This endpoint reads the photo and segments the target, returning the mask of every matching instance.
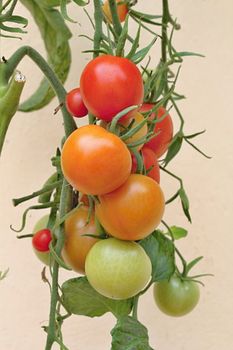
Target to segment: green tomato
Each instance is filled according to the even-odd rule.
[[[44,215],[46,216],[41,217],[37,223],[36,224],[33,230],[33,233],[35,233],[47,227],[48,222],[49,218],[49,215]],[[42,252],[38,251],[33,248],[34,251],[39,260],[44,264],[48,266],[49,266],[50,262],[50,253],[48,252]]]
[[[135,242],[129,241],[123,241],[113,238],[108,238],[100,241],[94,244],[87,256],[85,266],[85,271],[89,282],[100,294],[113,299],[126,299],[132,297],[140,292],[147,284],[150,278],[152,269],[151,262],[149,258],[142,247]]]
[[[161,311],[168,315],[177,317],[182,316],[192,311],[195,307],[199,301],[200,293],[197,283],[191,281],[182,281],[179,277],[174,275],[170,279],[169,281],[163,281],[159,282],[154,285],[154,298],[157,305]]]

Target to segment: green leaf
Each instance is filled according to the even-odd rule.
[[[127,315],[131,312],[133,302],[132,299],[120,300],[114,300],[103,296],[96,291],[92,287],[89,283],[86,277],[80,277],[78,278],[74,278],[67,281],[62,285],[63,301],[65,306],[69,312],[78,315],[83,315],[91,317],[101,316],[106,313],[110,312],[117,317]]]
[[[140,245],[143,247],[147,254],[150,258],[152,265],[152,278],[153,282],[162,280],[169,279],[172,274],[174,273],[175,269],[174,246],[171,240],[165,237],[165,235],[158,230],[157,230],[151,234],[151,235],[140,241]]]
[[[139,45],[140,35],[141,29],[141,25],[139,25],[137,33],[132,46],[127,56],[126,57],[126,58],[131,59],[133,55],[135,55],[136,52]]]
[[[172,237],[176,240],[183,238],[187,236],[188,232],[187,230],[181,227],[175,226],[171,226],[170,229],[172,233]],[[171,234],[169,231],[164,234],[171,236]]]
[[[119,37],[116,49],[116,56],[122,56],[124,51],[125,44],[128,36],[128,21],[129,17],[128,14],[125,20],[124,25],[122,29],[121,33]]]
[[[60,6],[60,0],[40,0],[40,2],[41,6],[49,8],[56,7]]]
[[[201,257],[198,257],[193,260],[187,264],[186,269],[186,273],[188,276],[188,274],[193,267],[200,261],[203,259],[203,256],[199,256]]]
[[[149,45],[144,48],[140,50],[134,55],[133,56],[131,60],[136,64],[140,63],[146,56],[154,44],[157,39],[157,37],[155,37]]]
[[[164,164],[166,167],[168,163],[177,155],[181,148],[183,140],[183,133],[179,131],[173,138],[173,139],[170,145],[169,146],[166,156],[164,160]]]
[[[173,57],[182,57],[191,56],[206,57],[203,55],[198,53],[192,52],[175,52],[173,55]]]
[[[119,318],[116,325],[111,332],[112,338],[112,343],[111,350],[154,350],[149,346],[149,341],[148,332],[145,326],[141,324],[138,320],[130,316],[124,316]]]
[[[189,211],[189,201],[186,193],[183,187],[181,189],[180,187],[179,193],[182,205],[183,210],[185,215],[191,224],[192,221],[191,218]]]
[[[78,6],[82,6],[83,7],[87,5],[87,3],[88,5],[90,1],[78,0],[73,0],[73,2],[75,2]]]
[[[45,45],[48,56],[48,62],[54,70],[61,82],[64,83],[67,77],[69,71],[71,60],[71,55],[68,41],[71,36],[71,34],[60,13],[56,10],[52,8],[48,8],[44,7],[40,0],[20,0],[25,7],[29,10],[34,18],[36,23],[38,26]],[[40,86],[32,96],[20,106],[19,110],[27,112],[39,109],[43,107],[49,103],[55,95],[53,90],[45,77],[40,84]]]

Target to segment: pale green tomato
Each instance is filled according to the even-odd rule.
[[[200,293],[197,283],[190,281],[183,281],[177,276],[172,276],[169,281],[163,281],[159,282],[154,285],[154,298],[157,305],[161,311],[168,315],[177,317],[182,316],[192,311],[195,307],[199,301]]]
[[[147,284],[150,278],[152,269],[151,262],[149,258],[141,246],[135,242],[129,241],[124,241],[113,238],[108,238],[95,243],[89,252],[86,259],[85,270],[89,282],[100,294],[113,299],[126,299],[134,296],[140,292]]]

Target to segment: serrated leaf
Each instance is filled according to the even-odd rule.
[[[188,232],[187,230],[181,227],[175,226],[171,226],[170,229],[172,233],[172,237],[176,240],[183,238],[187,236]],[[169,231],[164,234],[171,236],[171,234]]]
[[[150,258],[152,265],[152,279],[155,283],[155,281],[160,281],[165,279],[169,279],[174,272],[175,268],[174,246],[171,240],[165,237],[163,233],[157,230],[151,234],[151,235],[140,241],[140,245],[143,247],[147,254]]]
[[[145,326],[141,324],[138,320],[130,316],[125,316],[119,318],[116,325],[111,332],[112,338],[111,350],[154,350],[149,346],[149,341],[148,332]]]
[[[48,56],[48,62],[55,72],[63,84],[67,77],[69,71],[71,60],[71,55],[68,41],[71,36],[71,34],[62,17],[59,11],[53,8],[45,7],[40,0],[20,0],[23,5],[28,9],[34,18],[36,23],[38,26],[45,45]],[[39,109],[43,107],[49,103],[55,95],[53,90],[45,77],[41,82],[39,87],[33,95],[28,100],[21,104],[19,110],[27,112]]]
[[[181,148],[183,141],[183,134],[180,132],[178,132],[173,138],[173,139],[170,145],[169,145],[167,153],[165,158],[164,161],[165,166],[177,155]]]
[[[132,306],[132,299],[120,300],[114,300],[103,296],[96,291],[92,287],[89,283],[86,277],[81,277],[77,278],[74,278],[67,281],[62,285],[63,299],[64,304],[68,311],[74,314],[78,315],[82,315],[92,317],[102,316],[104,313],[110,312],[117,317],[127,315],[131,312]]]
[[[182,206],[184,213],[185,214],[189,221],[190,222],[192,222],[191,217],[189,211],[189,201],[186,193],[183,187],[181,189],[180,187],[179,193],[182,205]]]

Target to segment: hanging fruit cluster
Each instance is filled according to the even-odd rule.
[[[15,79],[9,80],[22,58],[27,55],[37,64],[47,78],[41,85],[37,93],[19,107],[25,112],[43,107],[53,96],[52,87],[58,97],[62,113],[66,135],[51,162],[57,171],[45,182],[43,188],[27,196],[12,200],[15,206],[38,196],[38,203],[28,208],[23,214],[22,225],[18,232],[24,229],[28,212],[32,209],[49,209],[51,213],[41,218],[30,235],[22,235],[17,238],[31,237],[34,251],[43,264],[49,265],[51,276],[51,296],[49,326],[44,328],[47,333],[46,350],[51,350],[55,341],[65,350],[61,329],[63,321],[73,314],[94,317],[110,312],[117,318],[117,323],[112,332],[112,350],[135,349],[151,350],[147,330],[137,319],[138,299],[154,284],[154,300],[160,310],[171,316],[183,316],[195,307],[199,299],[199,277],[204,275],[190,276],[190,271],[203,257],[196,258],[188,264],[176,246],[176,240],[187,236],[187,230],[177,226],[170,226],[164,220],[165,205],[179,198],[186,218],[191,222],[189,203],[182,179],[166,167],[176,157],[184,141],[206,157],[190,140],[204,132],[200,132],[190,135],[184,135],[184,119],[176,103],[185,97],[175,90],[180,67],[174,73],[173,66],[182,62],[185,56],[202,56],[196,53],[176,51],[172,42],[174,31],[181,28],[171,16],[167,0],[162,0],[163,15],[146,14],[132,9],[138,1],[122,0],[94,0],[94,23],[86,11],[94,28],[93,49],[93,58],[82,71],[79,85],[67,93],[59,79],[64,82],[69,69],[70,57],[68,42],[71,34],[64,23],[64,19],[72,21],[67,12],[68,0],[40,1],[32,8],[27,0],[21,0],[30,10],[34,16],[39,13],[40,19],[39,24],[44,23],[50,34],[44,37],[52,69],[37,51],[28,46],[22,47],[9,58],[0,63],[1,80],[4,84],[0,97],[0,107],[6,115],[0,122],[0,151],[10,121],[18,106],[24,79],[12,100],[11,89]],[[160,169],[180,184],[175,194],[165,201],[163,190],[160,186]],[[161,58],[155,69],[150,68],[150,57],[145,64],[150,50],[158,39],[161,43]],[[59,286],[59,267],[74,271],[85,276],[69,279]],[[141,29],[153,35],[152,40],[145,48],[139,49]],[[8,1],[0,10],[11,4],[10,11],[0,17],[0,25],[12,18],[15,2]],[[128,25],[129,18],[137,22],[138,28],[135,38],[130,37]],[[169,112],[172,107],[181,125],[173,136],[173,122]],[[75,121],[88,115],[88,124],[77,128]],[[27,21],[22,17],[13,15],[13,22],[26,25]],[[89,4],[84,0],[73,0],[79,7]],[[176,263],[176,256],[182,261],[182,272]],[[6,108],[10,97],[13,102],[10,112]],[[162,29],[160,35],[153,31],[153,27]],[[4,27],[22,33],[21,28]],[[61,4],[61,13],[53,8]],[[49,282],[44,269],[43,280]],[[55,46],[50,41],[51,37],[57,42]],[[160,223],[166,228],[161,230]]]

